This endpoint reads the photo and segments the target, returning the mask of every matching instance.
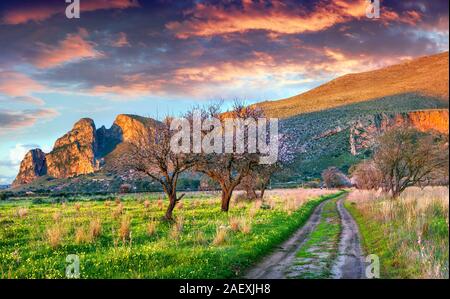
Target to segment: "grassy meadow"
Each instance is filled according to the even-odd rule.
[[[354,191],[349,195],[346,205],[359,225],[366,254],[375,254],[379,256],[381,267],[381,278],[449,278],[449,187],[429,187],[422,189],[413,187],[408,189],[396,200],[385,197],[381,194],[373,191]]]
[[[264,201],[249,202],[245,201],[234,201],[228,214],[220,212],[220,199],[217,195],[189,194],[177,206],[174,212],[176,219],[175,223],[160,222],[168,202],[155,194],[128,195],[112,200],[100,200],[96,198],[79,198],[75,200],[45,199],[7,201],[0,204],[0,278],[65,278],[66,258],[70,253],[80,256],[80,278],[229,278],[242,276],[246,269],[288,237],[306,221],[316,206],[322,201],[340,194],[337,190],[298,190],[269,190]]]

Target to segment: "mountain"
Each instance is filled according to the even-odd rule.
[[[281,118],[279,125],[281,133],[289,137],[289,149],[294,155],[293,163],[275,176],[273,186],[279,184],[283,186],[291,184],[295,186],[303,182],[318,179],[324,169],[333,165],[347,173],[355,163],[370,156],[375,139],[389,128],[398,125],[408,125],[423,131],[431,131],[448,136],[449,117],[448,110],[448,52],[414,60],[374,71],[343,76],[303,94],[284,100],[260,103],[255,105],[263,108],[268,116]],[[126,150],[126,142],[140,143],[147,142],[148,131],[157,127],[159,122],[150,118],[124,114],[117,116],[111,128],[96,128],[93,120],[86,118],[79,120],[70,131],[56,141],[53,150],[47,154],[38,149],[31,150],[25,157],[21,164],[19,173],[12,187],[27,186],[28,190],[36,189],[43,190],[51,185],[52,190],[75,190],[80,193],[86,190],[99,190],[116,191],[124,179],[124,175],[118,178],[108,172],[108,165]],[[130,183],[139,184],[148,189],[148,182],[140,183],[134,178],[128,178]]]
[[[72,129],[67,133],[56,141],[51,152],[47,154],[43,153],[40,149],[34,149],[29,151],[21,163],[20,170],[13,184],[13,187],[31,183],[39,177],[46,176],[53,178],[69,178],[85,174],[89,174],[99,170],[104,165],[104,161],[118,149],[120,144],[127,142],[133,142],[137,143],[142,142],[146,138],[148,130],[156,126],[158,122],[152,119],[134,115],[121,114],[117,116],[113,124],[109,130],[104,127],[97,129],[93,120],[88,118],[84,118],[75,123]]]
[[[314,112],[396,95],[413,94],[439,99],[448,103],[449,91],[449,52],[419,58],[399,64],[372,71],[345,75],[302,94],[281,100],[261,102],[255,105],[264,110],[268,116],[282,118],[286,118],[305,113]]]

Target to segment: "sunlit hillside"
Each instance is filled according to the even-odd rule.
[[[361,73],[345,75],[307,92],[290,98],[276,101],[269,101],[257,104],[265,110],[267,114],[273,117],[280,117],[284,118],[304,113],[318,111],[389,96],[410,93],[414,93],[437,98],[448,102],[449,90],[449,55],[447,51],[439,54],[420,58],[400,64],[387,67],[382,69]]]

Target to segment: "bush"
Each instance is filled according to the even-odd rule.
[[[329,167],[329,168],[323,171],[322,176],[324,183],[327,188],[335,188],[350,187],[351,183],[347,176],[338,169],[339,168],[333,167]]]

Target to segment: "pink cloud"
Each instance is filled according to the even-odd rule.
[[[0,71],[0,95],[5,95],[7,100],[22,102],[41,105],[45,103],[40,99],[33,96],[32,97],[32,93],[43,90],[44,86],[32,79],[26,75],[21,73],[10,71]]]
[[[5,24],[14,25],[26,23],[30,21],[38,22],[43,21],[57,14],[64,14],[66,7],[64,1],[59,1],[61,2],[54,5],[37,5],[29,7],[13,9],[6,12],[3,17],[3,23]],[[138,0],[91,0],[87,1],[80,1],[80,8],[81,12],[88,12],[97,10],[118,9],[126,9],[140,6]]]
[[[32,63],[39,68],[51,68],[65,63],[72,62],[84,59],[92,59],[102,57],[102,53],[94,49],[94,44],[84,39],[88,36],[88,32],[84,29],[80,29],[78,33],[74,34],[67,34],[66,38],[58,43],[56,46],[49,45],[41,43],[38,44],[39,50],[37,55],[31,59]]]

